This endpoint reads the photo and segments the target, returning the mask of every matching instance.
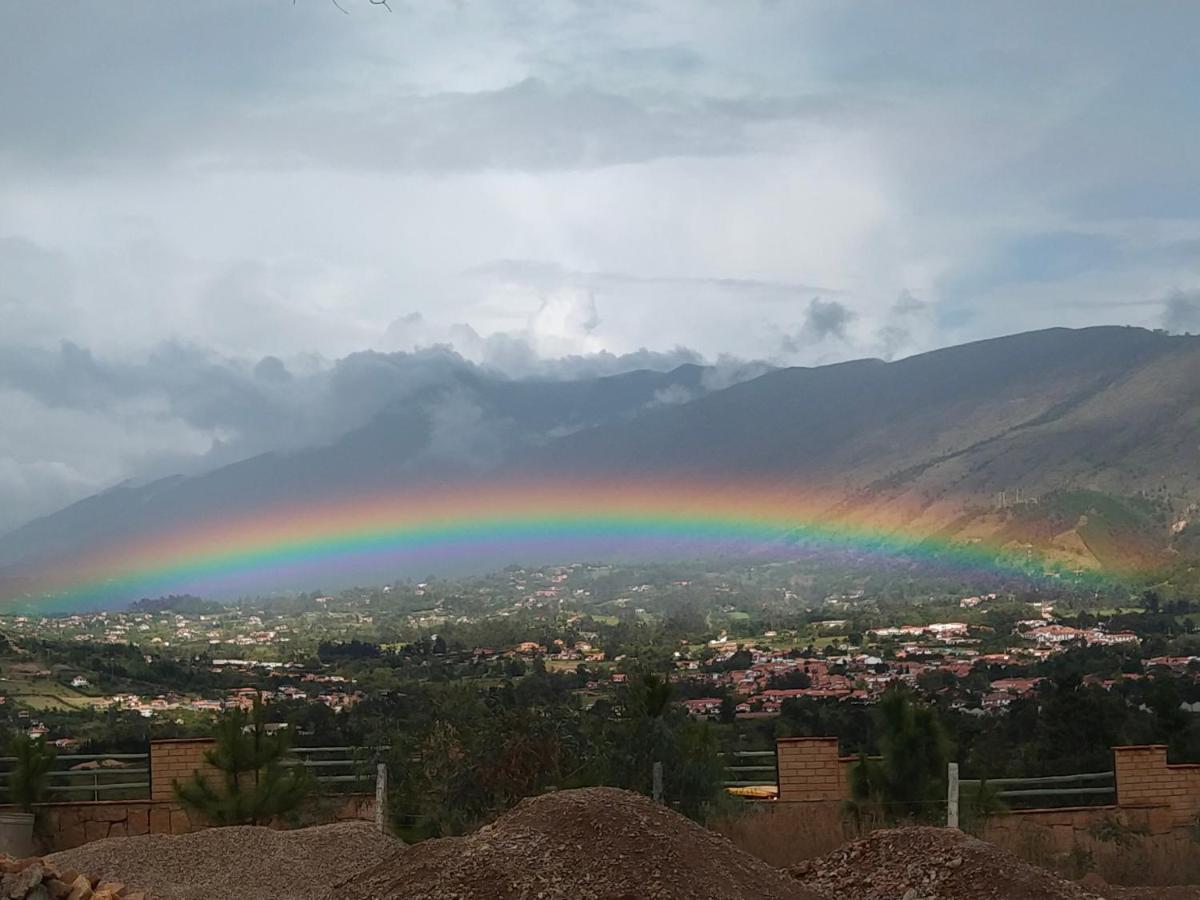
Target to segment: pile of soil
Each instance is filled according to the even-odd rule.
[[[466,837],[437,839],[416,844],[328,893],[329,900],[571,900],[818,900],[819,896],[777,870],[738,849],[726,839],[637,794],[612,788],[587,788],[553,793],[525,800],[492,824]]]
[[[379,833],[374,826],[363,822],[349,822],[287,831],[251,826],[211,828],[182,836],[150,835],[104,839],[45,857],[60,870],[80,870],[151,894],[155,900],[308,900],[355,873],[367,870],[397,851],[404,844]]]
[[[824,856],[804,862],[788,870],[806,886],[829,896],[854,900],[1001,900],[1100,900],[1099,895],[1054,873],[1025,862],[999,846],[982,841],[951,829],[927,827],[908,827],[875,832],[868,837],[848,844]]]

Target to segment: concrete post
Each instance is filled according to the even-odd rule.
[[[385,763],[377,763],[375,802],[375,823],[378,831],[385,832],[387,820],[386,810],[387,798],[387,767]]]
[[[660,762],[654,762],[652,772],[653,785],[652,788],[654,802],[659,803],[663,803],[663,764]]]
[[[959,765],[951,761],[948,765],[947,794],[947,827],[955,829],[959,828]]]

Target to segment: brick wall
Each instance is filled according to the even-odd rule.
[[[1200,765],[1168,765],[1166,745],[1140,745],[1114,748],[1114,766],[1118,806],[1124,810],[1150,809],[1159,808],[1170,819],[1171,827],[1182,828],[1194,825],[1200,812]]]
[[[807,738],[786,738],[777,740],[778,796],[780,801],[819,801],[842,800],[846,796],[847,784],[844,773],[844,767],[838,757],[838,738],[811,737]]]
[[[150,761],[151,799],[157,801],[170,801],[174,799],[173,782],[188,780],[196,771],[219,782],[220,773],[206,762],[204,753],[214,747],[216,742],[211,739],[183,739],[179,740],[159,740],[150,742]]]

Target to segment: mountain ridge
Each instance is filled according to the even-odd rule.
[[[110,489],[0,537],[0,564],[9,578],[101,543],[162,529],[190,518],[229,515],[287,499],[332,496],[387,487],[453,483],[460,479],[638,477],[753,478],[795,487],[817,486],[831,496],[829,515],[850,519],[897,511],[915,532],[944,533],[949,539],[1039,544],[1082,567],[1105,566],[1123,553],[1097,523],[1111,515],[1141,530],[1132,543],[1155,565],[1170,561],[1178,544],[1166,521],[1200,500],[1200,339],[1120,326],[1084,329],[1050,329],[944,348],[893,362],[866,358],[825,366],[776,369],[720,389],[706,390],[707,370],[694,366],[569,381],[511,381],[478,376],[452,379],[382,411],[366,424],[317,447],[261,455],[194,476]],[[1130,517],[1097,500],[1090,529],[1060,517],[1053,498],[1072,494],[1121,497],[1154,496],[1160,512]],[[1029,502],[1046,498],[1046,505],[1015,517],[1006,498],[1019,491]]]

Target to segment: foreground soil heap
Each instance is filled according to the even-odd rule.
[[[331,900],[524,900],[602,900],[820,900],[812,893],[778,870],[737,849],[728,840],[639,795],[611,788],[591,788],[558,792],[526,800],[492,824],[466,837],[425,841],[404,850],[325,895]]]
[[[1098,895],[1049,871],[1024,862],[1006,850],[951,829],[926,827],[909,827],[876,832],[821,857],[801,863],[789,871],[805,885],[832,898],[859,900],[1019,900],[1098,900]]]
[[[153,900],[304,900],[321,896],[329,887],[391,855],[402,843],[378,833],[370,823],[348,822],[289,831],[278,831],[263,827],[241,826],[208,829],[181,836],[157,835],[106,839],[46,857],[48,862],[63,870],[73,867],[151,894]]]

